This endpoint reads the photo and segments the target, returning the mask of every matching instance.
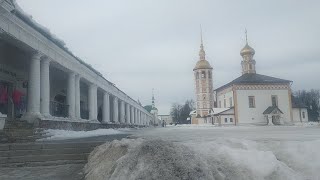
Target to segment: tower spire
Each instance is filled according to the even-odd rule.
[[[152,107],[154,108],[155,107],[155,103],[154,92],[154,88],[152,88]]]
[[[242,63],[241,61],[242,69],[242,74],[252,73],[256,73],[256,71],[255,66],[256,62],[253,58],[254,54],[255,54],[255,50],[251,47],[248,44],[248,39],[247,30],[245,27],[245,36],[246,44],[242,50],[241,49],[240,54],[243,58]]]
[[[205,60],[205,53],[203,43],[203,42],[202,27],[200,23],[200,32],[201,42],[199,56],[200,56],[200,60]]]
[[[246,44],[248,44],[247,31],[246,27],[245,29],[245,32]]]
[[[200,33],[201,37],[201,45],[203,48],[203,40],[202,31],[202,27],[200,23],[200,31],[201,35]]]

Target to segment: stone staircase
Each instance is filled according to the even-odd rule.
[[[75,164],[84,164],[87,162],[87,158],[90,153],[95,147],[104,143],[106,141],[101,141],[95,142],[89,141],[91,142],[58,142],[36,143],[18,143],[4,144],[0,144],[0,167],[13,167],[36,166],[50,166],[54,165]]]
[[[16,143],[33,142],[37,139],[42,138],[43,132],[42,134],[43,129],[39,128],[36,128],[34,125],[29,123],[25,121],[15,120],[6,120],[6,122],[4,128],[0,133],[0,143]]]

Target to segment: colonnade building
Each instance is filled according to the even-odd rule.
[[[15,2],[11,0],[3,0],[0,5],[0,120],[4,117],[8,119],[17,119],[26,120],[31,123],[37,120],[44,121],[94,122],[95,123],[115,124],[148,125],[153,121],[154,116],[144,109],[141,105],[119,89],[89,65],[71,53],[65,46],[65,44],[23,12]]]

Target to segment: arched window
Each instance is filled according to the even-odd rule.
[[[199,79],[199,72],[196,72],[196,79]]]
[[[205,71],[202,71],[201,74],[201,78],[206,78]]]

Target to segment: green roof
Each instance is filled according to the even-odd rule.
[[[152,109],[152,106],[151,105],[147,105],[143,107],[150,113]]]

